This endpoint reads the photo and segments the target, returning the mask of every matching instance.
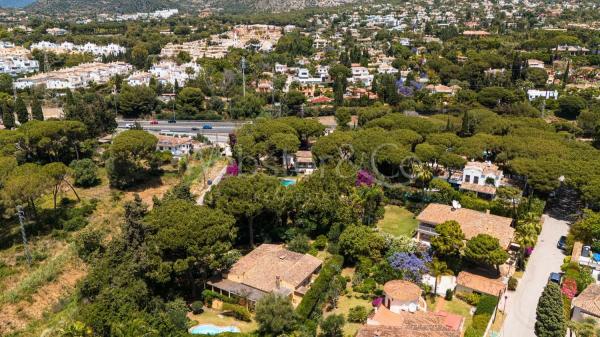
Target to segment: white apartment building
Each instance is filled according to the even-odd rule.
[[[151,79],[154,78],[160,83],[174,85],[177,83],[182,86],[189,80],[199,75],[201,68],[198,64],[191,62],[179,65],[175,62],[168,60],[162,60],[160,63],[153,65],[149,72],[135,72],[127,78],[127,82],[130,86],[149,85]]]
[[[371,86],[374,76],[369,74],[369,72],[368,68],[360,66],[354,65],[351,68],[352,73],[352,77],[347,80],[351,83],[361,83],[365,86]]]
[[[95,56],[117,56],[126,52],[126,48],[116,44],[110,44],[103,46],[92,43],[87,43],[83,45],[77,45],[70,42],[65,42],[58,44],[46,41],[41,41],[31,45],[29,50],[39,50],[53,52],[58,54],[69,53],[90,53]]]
[[[14,82],[14,86],[18,89],[24,89],[41,85],[51,90],[72,89],[87,87],[90,82],[102,84],[108,82],[110,78],[116,75],[125,76],[134,69],[131,65],[123,62],[103,63],[94,62],[90,63],[81,64],[75,67],[67,68],[62,69],[46,73],[42,73],[29,77],[19,79]]]
[[[0,57],[0,73],[8,74],[14,77],[19,75],[33,73],[39,71],[39,62],[36,60],[32,60],[25,58],[16,56],[18,57]]]

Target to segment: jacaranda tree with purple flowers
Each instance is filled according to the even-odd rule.
[[[419,254],[407,253],[401,252],[403,253],[395,253],[388,258],[388,261],[391,267],[401,273],[403,279],[411,281],[415,283],[420,283],[423,275],[429,271],[428,265],[431,261],[431,257],[428,253]]]

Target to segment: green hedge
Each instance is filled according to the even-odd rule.
[[[202,298],[205,304],[209,307],[211,307],[214,299],[218,299],[225,303],[237,304],[239,303],[239,299],[234,297],[228,297],[226,296],[211,290],[205,289],[207,290],[202,291]]]
[[[484,335],[485,331],[495,309],[498,302],[498,298],[493,296],[487,295],[482,295],[479,300],[475,312],[473,319],[471,323],[465,332],[465,337],[481,337]]]
[[[342,256],[338,255],[335,255],[325,262],[318,276],[307,292],[304,296],[301,302],[296,309],[297,315],[303,320],[309,319],[315,310],[320,310],[321,307],[325,300],[331,283],[334,278],[339,275],[344,261]]]
[[[221,309],[225,312],[230,312],[228,313],[224,313],[225,315],[229,315],[229,314],[239,320],[241,320],[246,322],[250,322],[251,320],[251,315],[249,311],[245,307],[235,304],[228,303],[224,303]]]

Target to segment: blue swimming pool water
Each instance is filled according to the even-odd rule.
[[[193,334],[215,335],[226,332],[238,333],[240,332],[239,328],[238,328],[234,326],[227,326],[223,327],[217,326],[210,324],[201,324],[203,325],[198,325],[193,327],[188,331]]]
[[[286,187],[292,185],[293,185],[297,182],[295,180],[289,179],[282,179],[281,181],[281,185],[285,186]]]

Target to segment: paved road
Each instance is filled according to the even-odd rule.
[[[535,337],[534,328],[536,317],[535,313],[538,300],[547,282],[550,272],[559,272],[565,255],[555,246],[561,235],[566,235],[568,231],[568,225],[565,221],[561,221],[544,215],[544,221],[543,228],[533,253],[528,262],[524,276],[520,281],[516,291],[508,293],[508,300],[506,306],[507,316],[502,329],[500,336],[505,337]],[[502,310],[503,306],[501,303],[500,307]]]
[[[117,120],[119,128],[127,128],[127,124],[131,124],[137,122],[141,125],[143,129],[151,131],[157,131],[167,130],[171,132],[212,134],[216,133],[229,134],[245,123],[243,122],[219,121],[191,121],[179,120],[175,123],[169,123],[165,120],[158,120],[156,124],[151,124],[150,121],[138,120]],[[203,125],[210,125],[212,129],[203,129]]]

